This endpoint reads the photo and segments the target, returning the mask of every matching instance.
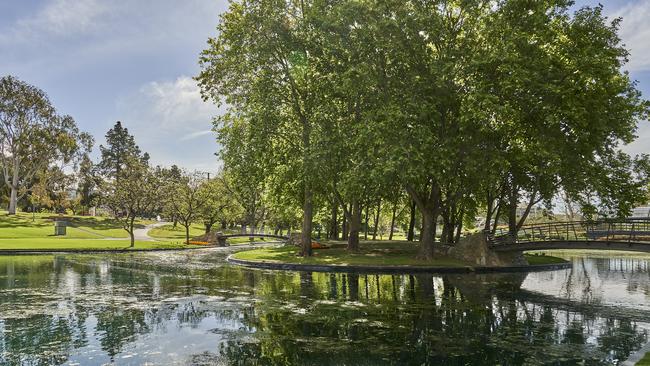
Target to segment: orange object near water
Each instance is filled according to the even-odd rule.
[[[312,249],[327,249],[330,248],[320,243],[316,242],[312,242],[311,247],[312,245]]]
[[[202,241],[189,241],[189,244],[198,245],[209,245],[210,243]]]

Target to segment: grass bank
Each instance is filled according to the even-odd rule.
[[[54,223],[53,219],[60,216],[54,214],[44,213],[38,213],[34,215],[30,213],[18,213],[15,215],[7,215],[6,212],[0,212],[0,239],[45,238],[53,236],[54,232]],[[81,239],[88,238],[88,239],[109,237],[116,238],[127,238],[128,234],[122,227],[120,223],[111,218],[103,217],[71,216],[65,215],[68,222],[66,238]],[[136,228],[141,228],[152,222],[140,219],[136,221]]]
[[[232,258],[244,260],[266,262],[299,264],[320,265],[352,265],[385,266],[401,266],[399,265],[438,267],[460,267],[473,266],[475,265],[452,258],[444,257],[437,257],[430,261],[419,260],[415,258],[418,247],[418,243],[404,242],[361,242],[359,253],[350,253],[343,247],[337,246],[326,249],[314,250],[313,257],[298,257],[298,247],[288,246],[269,247],[235,253]],[[531,264],[546,264],[565,263],[563,259],[542,254],[538,255],[525,255]]]
[[[0,254],[4,251],[26,251],[30,250],[43,251],[82,251],[105,250],[129,250],[133,249],[138,250],[169,249],[180,249],[190,247],[196,247],[177,243],[150,241],[136,241],[134,248],[130,248],[130,240],[81,239],[56,238],[38,238],[8,239],[0,240]]]
[[[53,219],[60,216],[47,213],[40,213],[33,215],[29,213],[19,213],[15,215],[8,215],[4,212],[0,212],[0,253],[4,251],[41,250],[63,251],[104,250],[130,250],[130,243],[127,232],[122,228],[120,223],[113,219],[102,217],[64,216],[69,223],[66,236],[54,236],[54,224]],[[142,250],[183,248],[188,247],[180,243],[162,242],[143,242],[136,242],[133,249]],[[141,219],[137,221],[138,229],[151,222]]]

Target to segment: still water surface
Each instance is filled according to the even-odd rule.
[[[143,365],[465,365],[616,365],[647,343],[650,329],[650,257],[573,258],[573,269],[523,274],[479,275],[366,275],[281,272],[245,269],[224,263],[225,253],[218,250],[203,250],[194,252],[0,257],[0,365]]]

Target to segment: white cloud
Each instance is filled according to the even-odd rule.
[[[610,14],[612,18],[621,17],[623,18],[619,35],[627,47],[631,54],[630,61],[626,68],[632,71],[646,70],[650,69],[650,30],[650,1],[642,0],[630,3]]]
[[[212,120],[219,112],[218,108],[210,102],[202,102],[200,91],[195,81],[188,76],[182,76],[172,81],[153,81],[142,86],[136,91],[118,100],[116,119],[121,120],[134,135],[141,148],[151,154],[153,163],[167,165],[175,164],[191,169],[215,171],[217,166],[214,153],[218,149],[212,129]]]
[[[188,76],[182,76],[173,81],[151,82],[141,87],[136,96],[129,96],[128,100],[120,102],[135,110],[146,108],[140,112],[145,114],[143,119],[155,121],[158,127],[167,130],[179,130],[195,132],[204,131],[206,126],[210,126],[212,118],[216,110],[213,104],[203,102],[200,95],[200,91],[195,81]]]
[[[188,134],[182,137],[181,138],[182,141],[186,141],[194,139],[199,137],[213,134],[213,131],[211,130],[205,130],[203,131],[199,131],[191,133]]]
[[[92,30],[99,28],[102,18],[104,20],[109,10],[106,2],[101,2],[97,0],[54,0],[49,2],[42,8],[30,16],[16,20],[9,28],[3,32],[5,36],[0,36],[0,41],[16,43],[55,36],[77,36]]]

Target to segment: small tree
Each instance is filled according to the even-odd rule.
[[[87,214],[90,208],[91,207],[96,204],[98,196],[97,188],[99,184],[100,177],[97,176],[95,168],[89,157],[86,154],[82,159],[79,166],[79,170],[77,174],[77,184],[78,204],[79,208],[83,214]]]
[[[243,209],[226,188],[223,181],[222,177],[219,176],[214,179],[202,183],[199,189],[199,195],[202,205],[198,213],[198,219],[202,221],[204,225],[206,234],[210,232],[213,226],[218,222],[226,222],[235,219],[241,215]]]
[[[116,219],[121,223],[123,228],[129,233],[130,239],[130,246],[134,247],[135,242],[134,229],[136,217],[146,212],[150,212],[160,198],[159,189],[159,181],[150,168],[143,160],[136,157],[127,157],[121,168],[119,173],[113,181],[105,183],[105,200],[108,206],[112,211]]]
[[[200,215],[200,211],[204,205],[204,200],[200,193],[200,189],[204,174],[196,171],[191,173],[183,172],[182,176],[180,181],[172,182],[165,189],[168,195],[169,205],[171,211],[185,229],[186,244],[189,244],[189,230],[191,225]]]

